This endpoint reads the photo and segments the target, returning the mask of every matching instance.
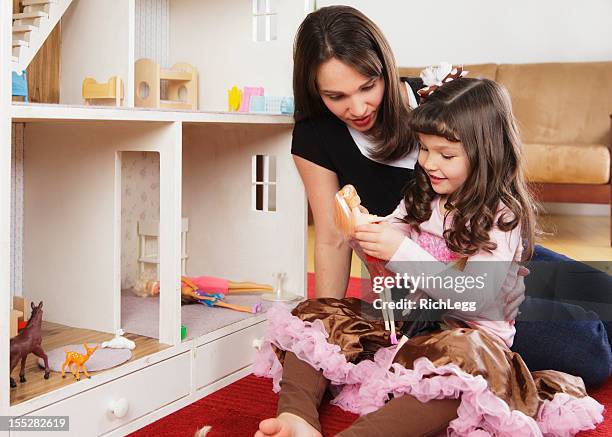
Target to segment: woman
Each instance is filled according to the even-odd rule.
[[[334,193],[348,182],[356,187],[363,204],[371,213],[384,216],[390,213],[401,198],[405,181],[412,175],[418,152],[413,147],[405,120],[409,113],[409,106],[415,107],[417,91],[422,85],[421,80],[408,80],[404,83],[397,77],[395,61],[387,41],[375,24],[357,10],[342,5],[322,8],[308,16],[300,26],[295,42],[293,83],[296,108],[296,122],[293,135],[292,153],[306,190],[315,225],[315,272],[317,297],[344,297],[350,270],[351,251],[334,225],[332,214]],[[513,350],[521,354],[531,369],[556,369],[582,377],[587,386],[597,385],[609,377],[612,364],[612,357],[606,329],[595,313],[585,311],[580,307],[528,297],[523,305],[523,287],[518,287],[511,295],[506,308],[506,318],[513,319],[521,308]],[[569,259],[537,245],[530,278],[538,290],[527,288],[527,294],[536,290],[541,297],[553,298],[556,290],[548,284],[549,291],[544,290],[542,277],[550,276],[559,263]],[[612,286],[608,274],[593,274],[590,287],[604,291]],[[552,314],[558,315],[556,320],[546,320]]]

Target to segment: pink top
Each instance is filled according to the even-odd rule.
[[[509,348],[512,344],[515,332],[514,321],[504,321],[505,296],[513,290],[522,278],[517,274],[522,253],[521,234],[519,226],[509,232],[504,232],[494,226],[489,235],[491,240],[498,245],[492,252],[481,251],[469,257],[463,272],[453,268],[449,263],[461,257],[447,248],[443,235],[443,224],[444,218],[439,209],[439,197],[432,202],[432,213],[430,219],[420,224],[421,233],[411,230],[410,226],[400,221],[407,214],[404,201],[385,220],[402,230],[406,235],[402,243],[386,267],[396,273],[427,277],[427,283],[417,287],[432,298],[440,300],[450,299],[450,302],[477,302],[476,310],[452,309],[450,314],[465,321],[469,326],[484,330],[503,341]],[[449,280],[456,284],[470,276],[474,278],[480,277],[483,287],[474,286],[460,293],[454,288],[448,286]],[[452,221],[451,215],[447,219],[447,229]],[[440,276],[443,281],[434,281],[435,276]]]

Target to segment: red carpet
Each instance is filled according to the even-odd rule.
[[[153,436],[178,437],[193,436],[198,429],[207,425],[213,428],[206,437],[250,437],[255,433],[261,420],[275,416],[278,396],[272,392],[271,380],[250,375],[132,434],[133,437],[149,437]],[[325,402],[321,410],[321,420],[324,436],[333,436],[350,425],[357,417]],[[609,411],[605,413],[606,421],[595,430],[578,434],[582,437],[606,437],[612,435],[612,421]],[[612,404],[612,379],[606,385],[592,392],[592,396],[609,408]]]
[[[253,436],[261,420],[275,416],[278,396],[272,392],[271,380],[250,375],[132,434],[135,437],[149,437],[153,436],[176,437],[192,436],[199,429],[204,426],[213,426],[207,437],[248,437]],[[325,402],[321,410],[321,421],[324,436],[333,436],[350,425],[357,417]],[[601,387],[589,393],[602,404],[609,410],[612,405],[612,377]],[[577,434],[581,437],[603,437],[612,436],[612,417],[610,412],[606,410],[604,423],[594,430]],[[349,295],[355,295],[360,279],[352,278],[349,287]],[[309,297],[315,288],[310,285],[314,282],[309,276]]]
[[[200,428],[207,425],[212,426],[212,430],[208,433],[206,437],[251,437],[258,428],[259,422],[264,419],[275,416],[278,396],[272,392],[271,380],[250,375],[134,433],[132,437],[158,436],[177,437],[191,436]],[[332,436],[349,426],[357,417],[325,402],[320,414],[325,436]]]

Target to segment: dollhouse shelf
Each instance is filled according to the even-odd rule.
[[[160,100],[160,107],[161,109],[182,110],[186,110],[186,111],[191,109],[191,106],[187,103],[182,102],[178,101],[166,100]]]
[[[162,69],[160,75],[160,79],[162,80],[185,81],[193,80],[192,79],[193,74],[189,72],[178,71]]]
[[[48,120],[79,120],[136,121],[178,122],[197,123],[217,123],[260,124],[289,125],[293,124],[293,117],[284,115],[216,112],[203,112],[132,108],[98,107],[63,105],[38,104],[14,102],[11,107],[11,115],[13,122],[22,122]]]

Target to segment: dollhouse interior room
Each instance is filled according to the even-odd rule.
[[[100,405],[70,419],[70,435],[124,434],[249,374],[257,341],[262,337],[266,310],[275,300],[295,301],[306,294],[306,253],[307,209],[304,191],[291,157],[292,99],[247,78],[215,91],[221,104],[211,103],[208,73],[213,67],[192,38],[199,17],[210,23],[218,3],[191,1],[20,0],[2,9],[13,17],[11,29],[2,35],[2,44],[12,41],[11,53],[2,51],[2,63],[11,65],[12,98],[7,113],[11,147],[10,209],[1,208],[11,228],[10,273],[10,338],[18,339],[25,330],[42,339],[43,353],[26,355],[23,373],[11,341],[11,381],[2,390],[3,405],[11,416],[59,414],[91,403]],[[238,107],[232,108],[227,97],[232,86],[247,90]],[[80,373],[75,373],[68,354],[83,364]],[[248,7],[243,18],[249,30],[254,13]],[[154,394],[145,388],[160,385]]]
[[[291,52],[296,28],[310,10],[337,2],[305,0],[13,0],[2,2],[0,34],[2,155],[1,216],[2,314],[1,347],[10,350],[0,369],[11,376],[0,384],[2,416],[70,416],[69,428],[62,435],[122,436],[134,433],[172,435],[163,428],[145,428],[196,403],[223,402],[227,387],[243,387],[276,409],[270,386],[261,386],[251,374],[254,354],[264,334],[267,309],[277,300],[294,304],[309,296],[313,271],[313,235],[304,188],[291,156],[293,113]],[[543,184],[547,229],[558,233],[546,246],[580,260],[610,261],[611,152],[609,118],[601,122],[585,116],[598,132],[587,139],[571,137],[578,144],[588,143],[588,166],[571,173],[575,180],[555,181],[553,165],[568,166],[574,145],[558,139],[564,162],[546,161],[547,144],[531,149],[533,166],[534,181]],[[521,70],[508,62],[535,63],[537,58],[523,60],[511,53],[506,60],[465,56],[477,72],[519,90],[526,86],[515,78],[525,74],[538,84],[539,70]],[[612,74],[612,46],[603,62],[585,62],[562,92],[575,92],[583,74]],[[403,75],[417,75],[421,65],[440,61],[429,52],[412,57],[404,45],[397,56]],[[355,419],[328,407],[326,430],[338,430]],[[347,3],[362,9],[376,21],[389,14],[363,0]],[[351,266],[352,286],[365,274],[355,257]],[[589,97],[592,107],[612,109],[602,95]],[[558,89],[543,84],[537,92],[559,95]],[[533,144],[542,144],[542,134],[533,131]],[[575,230],[576,219],[584,229],[600,229],[589,233]],[[403,40],[392,30],[388,30],[391,41]],[[38,339],[43,348],[26,348]],[[596,52],[589,61],[603,59]],[[28,435],[13,430],[11,436]]]

